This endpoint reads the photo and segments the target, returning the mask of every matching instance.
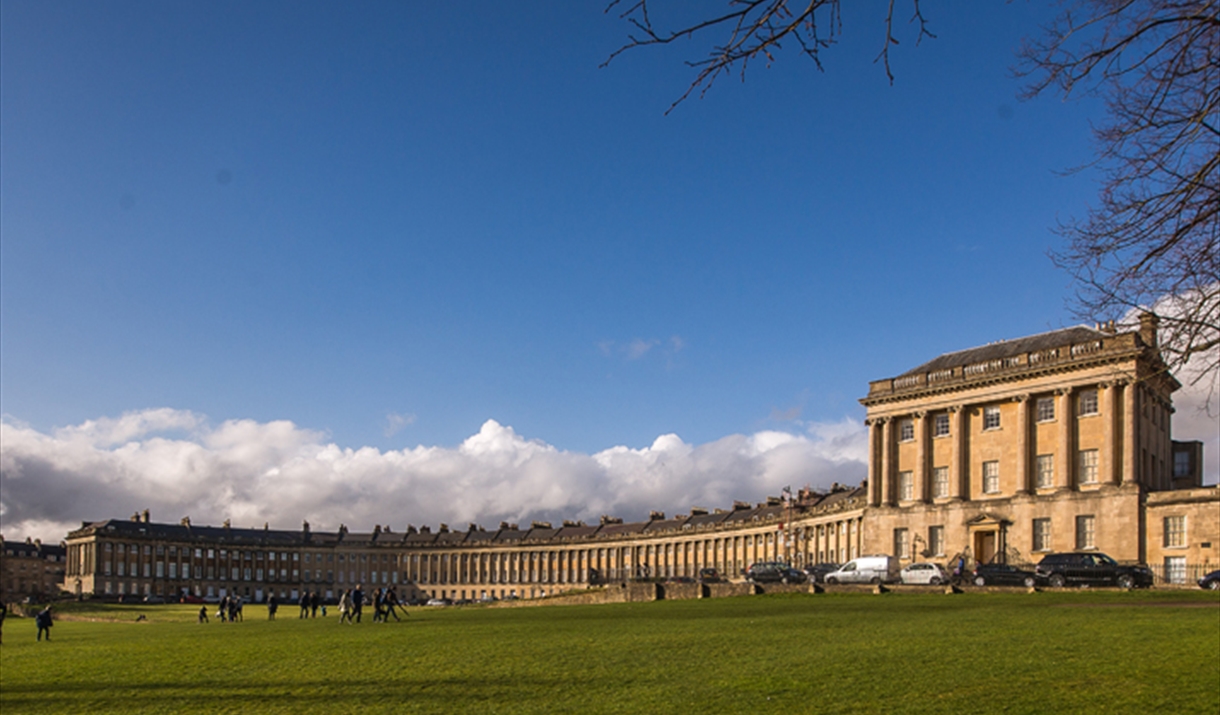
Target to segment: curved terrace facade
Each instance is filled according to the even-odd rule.
[[[864,399],[869,429],[868,477],[858,488],[835,486],[825,494],[804,489],[789,503],[777,498],[667,517],[658,511],[638,523],[605,516],[597,524],[536,522],[525,528],[503,522],[498,528],[409,527],[401,533],[379,525],[369,532],[261,529],[152,523],[146,511],[129,519],[86,523],[68,535],[64,590],[83,595],[141,594],[296,598],[304,590],[332,597],[352,586],[398,586],[402,598],[533,598],[637,578],[694,577],[705,567],[735,579],[754,561],[783,560],[796,565],[845,561],[864,554],[892,554],[904,561],[1035,562],[1051,551],[1099,550],[1122,561],[1148,563],[1168,582],[1186,582],[1191,571],[1212,568],[1220,561],[1220,489],[1201,486],[1202,444],[1171,440],[1172,394],[1180,385],[1167,371],[1157,349],[1155,319],[1145,315],[1139,330],[1122,332],[1109,325],[1073,327],[942,355],[897,377],[872,382]]]

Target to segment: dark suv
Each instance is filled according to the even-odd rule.
[[[1142,565],[1135,566],[1121,565],[1106,554],[1096,552],[1078,553],[1050,554],[1043,558],[1036,568],[1036,575],[1052,587],[1062,587],[1067,585],[1114,586],[1125,588],[1152,586],[1153,575],[1150,569]]]
[[[806,582],[807,576],[804,572],[793,569],[785,562],[759,562],[750,566],[746,574],[747,580],[753,582],[781,582],[785,584]]]

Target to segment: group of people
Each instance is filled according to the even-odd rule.
[[[395,589],[391,587],[385,587],[375,590],[370,601],[363,590],[362,585],[357,585],[356,588],[344,591],[341,596],[339,602],[340,624],[361,623],[364,605],[372,605],[374,609],[373,621],[386,623],[392,615],[396,621],[401,621],[397,609],[402,609],[404,614],[408,613],[399,600]]]
[[[322,616],[326,617],[326,608],[321,596],[316,590],[312,592],[303,592],[299,600],[300,613],[299,616],[300,619],[316,617],[320,607],[322,612]]]
[[[238,596],[231,596],[225,595],[221,600],[218,607],[217,616],[221,622],[235,622],[240,620],[244,620],[243,611],[244,600]],[[205,605],[200,608],[198,616],[198,621],[200,624],[209,622],[207,610],[207,606]]]

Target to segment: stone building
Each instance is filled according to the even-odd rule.
[[[968,560],[1032,563],[1051,551],[1098,549],[1121,561],[1146,563],[1181,581],[1187,564],[1212,565],[1220,560],[1218,490],[1201,486],[1201,443],[1174,443],[1171,438],[1172,393],[1181,386],[1168,372],[1157,350],[1155,317],[1144,315],[1139,331],[1119,332],[1112,325],[1068,328],[943,355],[896,377],[872,382],[864,404],[870,431],[870,469],[865,550],[913,559],[945,560],[964,555]]]
[[[218,598],[230,594],[261,602],[273,594],[282,599],[296,599],[301,592],[316,591],[329,599],[360,583],[366,589],[395,585],[401,598],[533,598],[634,578],[695,577],[702,568],[715,568],[727,576],[737,576],[754,561],[789,560],[798,563],[847,559],[860,555],[865,489],[836,486],[826,494],[803,490],[792,500],[773,498],[758,504],[736,502],[731,509],[697,509],[672,517],[653,511],[648,521],[628,523],[607,515],[597,524],[536,522],[525,528],[505,522],[492,531],[471,523],[466,529],[411,527],[400,533],[378,525],[370,532],[315,532],[305,523],[301,531],[195,526],[186,518],[176,525],[152,522],[147,511],[127,519],[86,522],[68,535],[65,591],[82,596],[116,597],[127,594],[189,595]]]
[[[6,541],[0,537],[0,601],[7,603],[20,601],[26,598],[37,600],[57,595],[64,580],[66,549],[65,544],[45,545],[40,541],[28,539],[24,542]]]
[[[605,515],[597,524],[535,522],[526,528],[504,522],[496,528],[409,527],[400,533],[378,525],[371,532],[283,530],[154,523],[146,511],[127,520],[86,522],[68,535],[65,590],[82,595],[155,594],[294,599],[305,590],[331,597],[360,583],[366,590],[393,584],[404,598],[532,598],[637,578],[693,577],[706,567],[736,579],[754,561],[786,560],[796,565],[845,561],[863,554],[894,554],[904,561],[1005,561],[1031,564],[1047,552],[1096,548],[1122,561],[1149,563],[1165,582],[1183,582],[1220,562],[1220,489],[1201,486],[1202,445],[1171,440],[1172,393],[1180,387],[1158,356],[1155,320],[1146,316],[1138,331],[1120,332],[1112,326],[1074,327],[943,355],[897,377],[872,382],[864,399],[869,431],[868,479],[855,489],[836,485],[825,494],[802,489],[797,496],[671,516],[654,511],[647,521],[629,522]]]

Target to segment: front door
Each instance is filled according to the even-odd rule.
[[[996,531],[979,531],[975,533],[974,554],[975,558],[978,563],[990,563],[996,554]]]

